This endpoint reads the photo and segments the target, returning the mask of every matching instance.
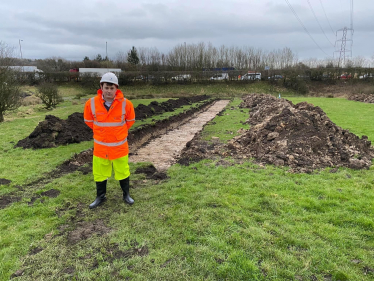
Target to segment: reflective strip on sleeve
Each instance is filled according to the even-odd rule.
[[[127,137],[126,139],[120,142],[116,142],[108,143],[97,141],[95,138],[94,141],[95,143],[105,146],[112,147],[119,146],[127,142]]]
[[[84,119],[84,122],[95,122],[92,120],[88,120]]]
[[[125,97],[124,100],[122,103],[122,115],[121,120],[122,122],[125,121],[126,109],[125,110],[126,105],[126,101],[127,101]]]
[[[94,125],[101,127],[115,127],[122,126],[126,123],[124,121],[122,122],[100,122],[94,121]]]
[[[92,116],[93,114],[95,121],[96,119],[96,112],[95,107],[94,98],[91,98],[91,106]]]
[[[126,120],[126,122],[136,121],[134,120],[136,119],[132,119],[130,120]]]

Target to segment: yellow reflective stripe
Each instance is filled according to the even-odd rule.
[[[114,123],[108,122],[102,122],[94,121],[94,125],[101,127],[113,127],[122,126],[126,123],[124,122],[112,122]]]
[[[125,119],[126,111],[125,106],[126,108],[126,101],[127,101],[125,97],[124,100],[122,103],[122,114],[121,121],[123,122]]]
[[[127,142],[127,137],[126,139],[120,142],[110,142],[112,143],[101,142],[95,139],[94,140],[95,143],[105,146],[112,147],[119,146]]]
[[[94,117],[95,120],[96,118],[96,112],[95,107],[94,98],[91,98],[91,108],[92,114]]]

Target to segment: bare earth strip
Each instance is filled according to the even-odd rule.
[[[129,161],[132,162],[150,162],[160,171],[165,170],[173,164],[175,163],[175,158],[178,157],[181,151],[185,146],[188,141],[192,140],[195,134],[200,131],[207,122],[211,120],[226,107],[229,102],[228,100],[221,100],[216,102],[204,112],[199,114],[177,129],[171,131],[153,140],[147,145],[136,151],[135,154],[130,156]]]

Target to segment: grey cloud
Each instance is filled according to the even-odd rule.
[[[99,51],[104,42],[108,41],[118,50],[134,45],[138,47],[156,47],[162,51],[184,42],[208,42],[236,46],[249,45],[270,49],[286,46],[301,54],[311,52],[313,56],[324,57],[305,32],[287,5],[285,1],[251,1],[237,0],[233,2],[221,1],[173,1],[161,0],[155,3],[124,1],[81,1],[76,3],[71,0],[59,4],[37,1],[25,1],[18,7],[9,2],[0,5],[0,9],[6,11],[0,19],[0,40],[18,43],[18,38],[24,39],[23,44],[31,49],[35,57],[43,57],[55,50],[63,56],[65,51],[68,57],[74,57],[74,47],[81,57],[84,52],[94,52]],[[360,44],[360,52],[368,57],[373,50],[364,49],[361,44],[374,28],[373,13],[373,5],[365,5],[363,0],[357,6],[357,12],[361,16],[356,16],[355,25],[356,33],[354,38],[355,44]],[[306,3],[290,1],[304,24],[315,39],[327,52],[332,53],[331,47],[321,31]],[[338,0],[332,0],[324,5],[334,29],[338,29],[348,24],[346,17],[347,9],[340,9]],[[328,38],[334,43],[335,39],[327,23],[318,1],[311,1]]]

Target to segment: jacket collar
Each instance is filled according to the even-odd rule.
[[[124,96],[121,90],[117,89],[117,91],[116,91],[114,100],[120,100],[124,98]],[[101,95],[103,94],[101,89],[97,90],[97,95],[99,96],[100,100],[104,100],[103,96]]]

